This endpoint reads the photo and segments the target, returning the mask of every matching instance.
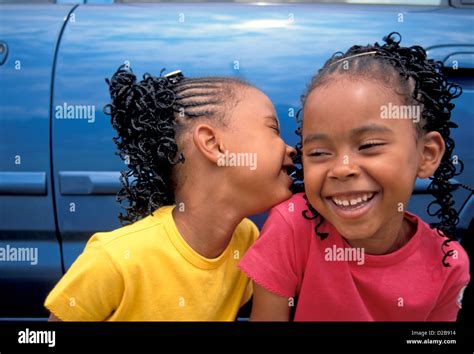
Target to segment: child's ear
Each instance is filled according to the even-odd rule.
[[[423,137],[420,138],[421,148],[421,158],[420,162],[417,176],[420,178],[427,178],[431,177],[439,166],[442,158],[445,151],[445,143],[443,138],[439,132],[434,131],[426,133]]]
[[[194,127],[193,134],[193,140],[194,144],[200,153],[206,158],[214,164],[216,164],[220,153],[222,153],[223,146],[219,135],[217,130],[211,126],[204,124],[199,124]]]

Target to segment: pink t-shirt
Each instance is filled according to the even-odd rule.
[[[304,219],[301,212],[307,208],[301,193],[271,209],[260,237],[239,263],[239,267],[254,281],[269,291],[283,297],[298,298],[294,321],[455,321],[460,307],[463,292],[470,279],[468,256],[458,242],[451,242],[448,249],[455,250],[455,256],[446,258],[451,267],[442,266],[443,253],[441,247],[445,238],[441,237],[417,216],[409,213],[404,215],[416,225],[416,233],[403,247],[394,252],[384,255],[369,255],[349,245],[329,222],[325,221],[318,230],[330,233],[323,242],[314,232],[315,222]]]

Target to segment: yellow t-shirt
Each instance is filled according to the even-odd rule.
[[[92,236],[82,253],[48,296],[44,306],[57,317],[64,321],[234,321],[239,308],[250,299],[252,292],[251,281],[235,266],[258,236],[258,229],[249,219],[245,219],[238,225],[228,246],[218,258],[208,259],[195,252],[184,240],[177,229],[172,216],[173,205],[157,209],[153,214],[135,223],[110,232],[96,234]]]

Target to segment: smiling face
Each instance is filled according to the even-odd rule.
[[[254,88],[248,88],[240,93],[240,98],[232,113],[227,127],[223,131],[223,153],[229,152],[227,163],[233,157],[244,159],[248,158],[255,162],[238,166],[227,166],[228,178],[236,192],[235,199],[254,214],[268,209],[274,205],[287,199],[291,196],[290,188],[292,181],[287,172],[293,165],[290,155],[296,151],[284,143],[280,135],[280,126],[274,106],[268,97],[262,92]]]
[[[305,188],[309,201],[322,216],[337,228],[340,234],[354,246],[358,244],[370,249],[370,244],[379,242],[388,245],[394,242],[406,228],[402,225],[403,213],[406,209],[417,176],[428,177],[422,169],[426,147],[422,139],[418,139],[414,122],[408,119],[400,119],[394,120],[381,118],[381,107],[392,105],[404,105],[400,98],[390,89],[384,87],[372,80],[342,78],[323,86],[315,88],[306,99],[302,135]],[[375,247],[372,252],[379,252]]]

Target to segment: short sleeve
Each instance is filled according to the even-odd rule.
[[[118,306],[122,298],[124,287],[123,279],[100,241],[95,241],[93,236],[84,251],[75,261],[67,272],[50,293],[45,302],[44,306],[59,319],[63,321],[102,321],[107,319]]]
[[[449,263],[451,263],[453,267],[449,277],[446,282],[445,290],[441,292],[441,295],[434,308],[428,316],[427,321],[456,321],[458,313],[462,305],[463,295],[466,288],[470,280],[469,269],[469,260],[467,255],[460,245],[458,245],[457,249],[459,257],[455,259],[448,259]]]
[[[248,275],[255,282],[269,291],[277,295],[284,297],[294,297],[298,284],[298,278],[295,266],[296,262],[295,258],[294,231],[277,209],[273,208],[270,212],[267,220],[262,230],[261,235],[255,243],[247,252],[238,265],[240,269]]]

